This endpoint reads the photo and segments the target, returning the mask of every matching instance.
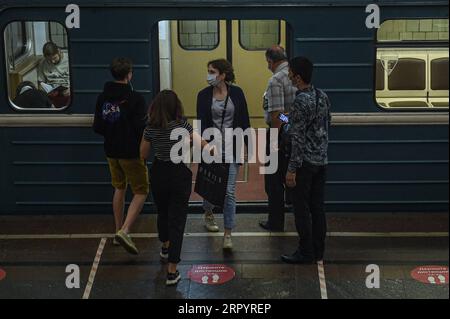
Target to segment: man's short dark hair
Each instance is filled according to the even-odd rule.
[[[132,61],[127,58],[121,57],[119,58],[115,58],[112,62],[110,66],[110,70],[112,75],[115,80],[120,81],[124,80],[132,70],[133,66]]]
[[[55,43],[51,42],[47,42],[43,47],[43,53],[44,57],[51,57],[59,53],[59,49],[57,45]]]
[[[266,50],[266,58],[270,60],[275,63],[278,62],[287,60],[287,56],[285,50],[280,46],[274,46]]]
[[[314,67],[313,64],[308,58],[304,57],[295,57],[289,62],[289,66],[291,70],[294,75],[299,75],[305,83],[310,84],[312,80],[313,70]]]

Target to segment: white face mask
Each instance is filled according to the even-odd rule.
[[[213,74],[208,74],[207,79],[208,84],[214,87],[218,85],[220,82],[220,80],[219,80],[217,75]]]

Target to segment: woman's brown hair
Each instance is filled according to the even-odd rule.
[[[182,121],[184,117],[184,112],[182,104],[175,92],[168,90],[163,90],[156,96],[151,105],[149,109],[149,116],[148,125],[152,128],[160,129],[160,128],[164,129],[167,128],[169,123],[173,121]]]
[[[235,77],[234,70],[232,64],[228,61],[224,59],[219,59],[208,62],[207,67],[212,66],[213,68],[218,70],[220,74],[225,74],[225,82],[232,83],[236,82],[235,81]]]

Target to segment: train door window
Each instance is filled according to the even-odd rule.
[[[218,45],[219,39],[219,20],[185,20],[183,21],[178,21],[178,35],[179,43],[182,48],[186,50],[211,50],[215,49]]]
[[[425,109],[449,107],[448,66],[448,56],[449,30],[448,19],[416,19],[414,20],[390,20],[383,23],[377,33],[376,89],[376,101],[382,108],[420,108]]]
[[[249,50],[265,50],[270,47],[274,45],[280,44],[281,22],[280,20],[239,20],[239,40],[240,44],[244,49]]]
[[[68,107],[71,99],[71,94],[69,54],[67,47],[67,33],[65,27],[56,22],[20,22],[11,22],[5,29],[4,33],[5,53],[7,68],[7,79],[9,98],[12,107],[18,110],[25,111],[40,110],[59,111]]]

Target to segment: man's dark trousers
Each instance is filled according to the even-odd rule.
[[[298,252],[305,257],[312,257],[322,261],[325,248],[325,241],[327,229],[326,219],[324,209],[324,200],[327,166],[317,166],[304,162],[302,167],[296,170],[296,186],[292,190],[292,197],[294,208],[296,226],[300,239]]]
[[[268,227],[272,230],[283,231],[285,222],[285,185],[284,187],[286,171],[286,159],[282,151],[277,151],[278,161],[278,166],[277,171],[273,174],[265,174],[265,190],[268,197],[268,207],[269,211],[268,220]],[[267,137],[267,141],[268,141],[266,149],[267,154],[270,154],[270,130],[268,130]]]

